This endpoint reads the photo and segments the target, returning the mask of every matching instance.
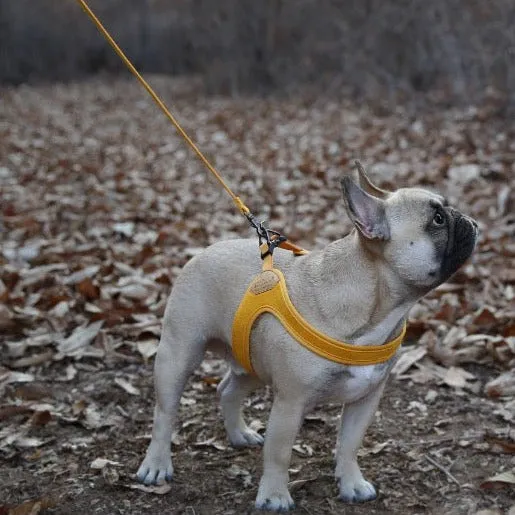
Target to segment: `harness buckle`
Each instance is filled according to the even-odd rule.
[[[253,214],[249,212],[244,214],[252,227],[256,230],[259,240],[259,245],[266,243],[267,247],[266,251],[261,253],[261,259],[265,259],[269,255],[273,255],[274,250],[283,242],[287,241],[287,238],[277,231],[270,229],[265,226],[265,221],[258,221]]]

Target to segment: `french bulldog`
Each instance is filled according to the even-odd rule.
[[[218,387],[228,440],[235,446],[264,445],[264,467],[255,502],[256,508],[283,512],[294,506],[288,488],[288,471],[293,444],[305,414],[317,404],[330,400],[344,403],[337,442],[335,475],[339,486],[339,498],[349,503],[376,499],[375,487],[363,477],[356,456],[365,432],[375,413],[388,376],[399,354],[381,364],[351,366],[338,364],[316,355],[293,339],[273,315],[265,313],[255,322],[251,335],[251,358],[255,375],[248,374],[231,355],[231,337],[233,318],[247,286],[262,268],[256,240],[226,240],[213,245],[187,263],[174,284],[164,315],[162,334],[155,361],[155,381],[156,399],[152,439],[136,477],[145,484],[158,484],[172,479],[171,439],[182,392],[189,376],[200,363],[209,345],[222,346],[228,358],[228,371]],[[347,236],[299,257],[279,248],[274,253],[275,266],[285,275],[291,300],[303,317],[319,330],[333,338],[355,345],[381,345],[399,334],[411,308],[421,297],[450,277],[472,253],[478,236],[477,222],[448,205],[443,196],[418,188],[403,188],[390,192],[375,186],[358,163],[358,180],[349,175],[342,178],[343,202],[354,228]],[[271,385],[274,397],[265,438],[247,426],[242,414],[242,404],[248,393],[263,384]]]

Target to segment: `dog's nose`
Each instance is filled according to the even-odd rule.
[[[477,222],[473,219],[469,217],[467,217],[468,222],[469,221],[473,228],[474,232],[474,237],[477,239],[479,235],[479,226]]]
[[[463,215],[464,218],[469,222],[470,222],[473,227],[477,230],[478,228],[478,223],[472,218],[466,215]]]

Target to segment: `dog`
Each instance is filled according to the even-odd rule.
[[[189,376],[200,363],[209,344],[220,343],[227,350],[229,369],[218,387],[227,436],[233,446],[251,446],[264,444],[264,467],[255,503],[258,510],[285,511],[294,506],[288,487],[288,471],[293,444],[305,414],[317,404],[330,400],[343,403],[337,446],[335,475],[339,486],[339,499],[348,502],[370,501],[377,496],[374,486],[363,477],[356,456],[366,430],[372,419],[397,355],[385,362],[373,365],[342,365],[318,356],[295,341],[273,315],[265,313],[256,321],[251,334],[251,357],[255,375],[248,374],[230,354],[233,317],[248,285],[261,269],[260,255],[255,240],[230,240],[214,244],[188,262],[175,282],[165,311],[162,334],[155,361],[156,400],[152,439],[136,477],[145,484],[158,484],[172,479],[171,439],[182,392]],[[274,253],[275,264],[285,276],[291,300],[303,317],[330,337],[356,345],[380,345],[399,334],[411,308],[420,298],[450,277],[471,255],[478,237],[478,224],[449,205],[443,196],[423,189],[405,187],[392,192],[376,187],[358,163],[358,176],[347,175],[341,180],[345,210],[355,227],[347,236],[299,257],[279,248]],[[242,413],[242,404],[247,394],[264,383],[270,385],[275,395],[264,438],[246,425]]]

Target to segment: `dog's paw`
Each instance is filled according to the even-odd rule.
[[[230,442],[233,447],[237,447],[258,446],[263,445],[264,441],[264,437],[257,432],[247,427],[243,430],[236,430],[229,434],[228,433],[228,437]]]
[[[342,478],[340,481],[340,488],[339,499],[348,503],[357,503],[369,501],[376,499],[377,495],[375,487],[369,482],[362,478],[352,481],[346,481]]]
[[[291,497],[288,492],[288,496],[282,495],[272,495],[261,500],[258,497],[255,502],[255,507],[260,510],[272,511],[279,512],[285,512],[290,510],[294,508],[294,503]]]
[[[165,453],[165,455],[154,455],[151,453],[147,453],[147,455],[143,461],[136,474],[137,480],[147,485],[152,485],[150,484],[158,485],[163,483],[166,481],[171,481],[173,474],[173,467],[169,453]]]
[[[268,489],[266,483],[261,483],[255,503],[255,507],[260,510],[264,510],[280,512],[285,512],[294,508],[294,503],[288,491],[286,486],[282,488],[275,484],[274,484]]]

